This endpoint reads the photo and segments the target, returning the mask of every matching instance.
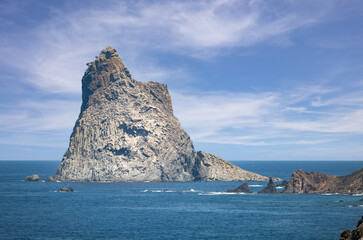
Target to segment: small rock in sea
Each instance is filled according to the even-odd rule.
[[[244,183],[242,184],[236,188],[235,189],[227,190],[227,192],[231,192],[242,193],[251,193],[251,191],[250,191],[247,183]]]
[[[339,202],[345,202],[343,200],[339,200]]]
[[[277,193],[276,187],[273,181],[272,177],[270,177],[269,182],[266,188],[258,192],[259,193]]]
[[[63,187],[59,189],[58,188],[57,192],[74,192],[74,189],[71,187]]]
[[[361,199],[358,201],[363,201],[363,199]]]
[[[33,175],[25,177],[25,181],[40,181],[40,179],[39,175],[35,174],[33,174]]]
[[[49,182],[54,182],[55,181],[54,177],[50,176],[49,176],[46,181]]]

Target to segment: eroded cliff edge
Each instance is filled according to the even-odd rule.
[[[100,53],[94,62],[90,63],[82,79],[82,102],[81,112],[72,132],[69,146],[55,175],[55,179],[61,181],[193,181],[197,180],[206,181],[267,181],[269,178],[243,170],[211,154],[201,153],[196,153],[191,139],[181,126],[178,120],[174,115],[171,99],[166,85],[155,82],[142,83],[133,79],[130,73],[121,60],[113,47],[108,47]]]

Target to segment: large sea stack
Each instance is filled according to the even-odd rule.
[[[243,170],[211,154],[200,153],[197,155],[191,139],[181,126],[178,120],[173,113],[172,102],[166,85],[155,82],[142,83],[133,79],[130,73],[121,60],[113,47],[106,47],[92,63],[87,63],[88,67],[82,79],[82,101],[81,112],[72,132],[69,146],[55,175],[55,180],[66,181],[192,181],[196,180],[213,181],[267,181],[269,178]]]

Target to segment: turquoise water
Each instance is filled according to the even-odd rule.
[[[339,239],[340,232],[346,229],[353,229],[363,213],[363,202],[359,201],[363,196],[336,195],[252,194],[237,195],[221,194],[225,190],[237,187],[241,183],[235,182],[220,182],[162,183],[91,183],[23,182],[24,176],[37,173],[43,178],[54,174],[59,162],[45,161],[0,161],[0,239]],[[292,172],[300,168],[309,171],[317,171],[329,174],[346,175],[363,167],[363,162],[232,162],[241,167],[265,175],[288,179]],[[258,191],[267,184],[262,182],[249,182],[251,191]],[[73,186],[75,193],[59,193],[54,191],[63,186]]]

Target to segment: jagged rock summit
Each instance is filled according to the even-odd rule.
[[[192,181],[196,180],[209,181],[267,181],[269,178],[243,170],[211,154],[197,153],[189,136],[181,126],[178,120],[174,115],[171,99],[166,85],[155,82],[142,83],[133,79],[130,73],[121,60],[113,47],[106,47],[92,63],[87,63],[88,67],[82,79],[82,101],[81,112],[72,132],[69,146],[55,175],[55,179],[61,181]]]

